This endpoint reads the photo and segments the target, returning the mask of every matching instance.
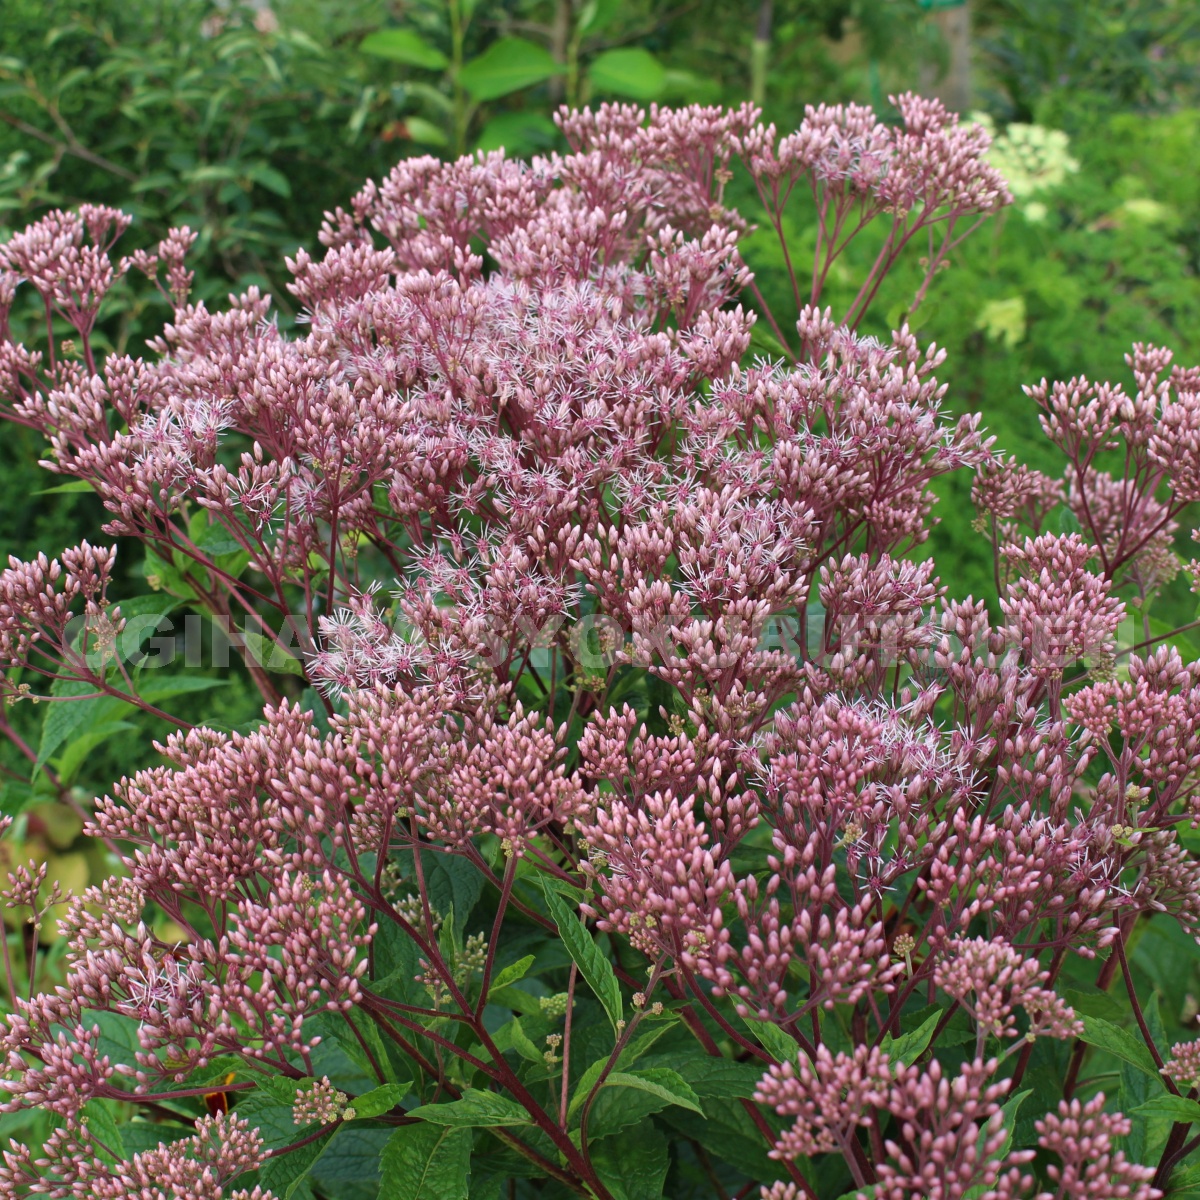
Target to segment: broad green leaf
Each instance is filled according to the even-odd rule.
[[[110,720],[89,728],[87,732],[81,736],[73,738],[62,753],[52,760],[58,775],[60,785],[68,786],[73,783],[78,772],[94,749],[118,734],[136,728],[130,721]]]
[[[545,1061],[543,1055],[525,1032],[518,1018],[514,1018],[509,1024],[511,1045],[525,1060],[541,1064]]]
[[[521,980],[535,961],[535,955],[527,955],[496,973],[492,981],[490,990],[498,989]]]
[[[57,681],[52,688],[52,694],[62,699],[48,704],[37,755],[33,770],[35,775],[42,769],[59,748],[76,734],[110,718],[120,711],[122,703],[110,697],[96,696],[94,686],[85,682]],[[69,697],[90,697],[86,699],[73,699]]]
[[[614,1069],[621,1070],[628,1069],[645,1054],[662,1035],[670,1030],[671,1026],[667,1024],[662,1024],[640,1033],[621,1051]],[[569,1107],[569,1116],[575,1115],[609,1063],[609,1056],[594,1061],[585,1071],[576,1084]]]
[[[1165,1093],[1149,1100],[1131,1110],[1127,1115],[1131,1116],[1136,1114],[1144,1119],[1153,1116],[1165,1116],[1178,1123],[1200,1123],[1200,1103],[1184,1097]]]
[[[420,145],[433,146],[448,146],[449,139],[444,129],[433,122],[419,116],[407,116],[402,120],[403,133],[409,140]]]
[[[482,129],[475,143],[475,149],[490,151],[504,149],[510,156],[534,154],[552,148],[558,136],[558,129],[551,120],[543,114],[534,112],[509,112],[498,114],[490,119]]]
[[[101,1152],[101,1156],[112,1163],[124,1160],[128,1156],[122,1137],[111,1110],[111,1101],[93,1099],[84,1106],[83,1115],[88,1124],[89,1134],[112,1154]]]
[[[1090,1045],[1124,1061],[1157,1079],[1162,1078],[1145,1044],[1124,1028],[1097,1017],[1082,1015],[1084,1029],[1083,1040]]]
[[[597,946],[586,928],[561,896],[552,887],[542,884],[548,907],[568,952],[584,978],[603,1006],[615,1030],[622,1019],[622,1003],[619,985],[613,967]]]
[[[355,1097],[348,1105],[354,1114],[354,1119],[366,1119],[376,1117],[388,1112],[401,1102],[411,1087],[411,1082],[405,1082],[386,1084]]]
[[[563,71],[544,47],[519,37],[506,37],[495,42],[479,56],[467,62],[459,73],[458,81],[476,101],[485,101],[495,99],[541,82]]]
[[[415,1123],[400,1127],[392,1134],[382,1154],[379,1200],[467,1200],[472,1138],[469,1130],[443,1127],[426,1123]]]
[[[283,198],[291,198],[291,186],[289,180],[282,172],[266,163],[256,163],[249,167],[246,173],[249,179],[274,194]]]
[[[679,1073],[669,1068],[651,1067],[628,1072],[620,1071],[611,1073],[605,1083],[605,1087],[624,1087],[642,1090],[658,1097],[669,1103],[693,1110],[701,1115],[705,1115],[696,1094]]]
[[[377,31],[364,38],[359,47],[363,53],[405,64],[432,70],[441,70],[450,64],[446,55],[423,39],[418,33],[410,29],[397,28]]]
[[[531,1118],[524,1108],[505,1097],[491,1092],[467,1088],[460,1099],[445,1103],[425,1105],[410,1110],[409,1115],[437,1125],[458,1128],[482,1128],[531,1124]]]
[[[651,100],[660,95],[666,85],[666,70],[653,54],[640,46],[607,50],[592,61],[588,74],[594,90],[639,100]]]
[[[933,1013],[916,1029],[894,1038],[889,1035],[883,1039],[880,1048],[891,1060],[901,1062],[908,1066],[912,1065],[927,1047],[940,1018],[939,1013]]]
[[[779,1062],[796,1061],[798,1050],[797,1043],[773,1022],[748,1017],[743,1019],[745,1026],[759,1041],[766,1050]]]
[[[288,1200],[300,1189],[325,1150],[336,1131],[336,1127],[330,1127],[319,1137],[269,1159],[259,1168],[260,1183],[270,1190],[278,1200]]]
[[[1003,1162],[1006,1158],[1012,1145],[1014,1131],[1019,1111],[1023,1103],[1032,1093],[1032,1089],[1026,1089],[1008,1098],[1001,1110],[1005,1131],[1005,1139],[1000,1148],[993,1157]],[[964,1200],[980,1200],[989,1190],[986,1186],[980,1185],[970,1189],[965,1193]],[[977,1140],[977,1150],[982,1160],[988,1135],[986,1128],[980,1130]]]
[[[764,1065],[754,1062],[738,1062],[725,1058],[690,1056],[678,1064],[679,1072],[701,1099],[708,1098],[752,1098],[765,1072]]]
[[[705,1116],[694,1092],[678,1073],[668,1068],[647,1068],[632,1072],[612,1072],[599,1092],[589,1115],[588,1130],[590,1138],[600,1137],[641,1122],[653,1114],[671,1105],[676,1105]],[[627,1089],[636,1092],[633,1096],[623,1094]]]
[[[616,1200],[663,1200],[663,1188],[669,1163],[668,1142],[649,1120],[623,1131],[618,1135],[591,1143],[588,1148],[592,1163],[602,1181]]]

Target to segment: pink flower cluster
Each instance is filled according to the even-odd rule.
[[[496,152],[450,163],[414,158],[326,219],[320,259],[300,251],[291,265],[305,326],[286,337],[254,290],[217,312],[187,301],[189,231],[115,268],[106,254],[122,219],[98,210],[51,215],[0,249],[0,317],[21,277],[80,338],[75,356],[0,343],[0,395],[6,415],[47,435],[49,469],[90,483],[109,512],[108,533],[138,540],[214,620],[242,615],[260,642],[299,654],[322,713],[300,709],[245,637],[245,667],[265,698],[262,726],[246,735],[183,727],[160,748],[166,762],[121,781],[96,807],[89,829],[123,850],[123,878],[71,901],[63,985],[14,1002],[0,1031],[6,1111],[39,1104],[66,1119],[43,1160],[12,1150],[0,1194],[27,1195],[31,1171],[105,1180],[78,1114],[97,1098],[160,1104],[196,1095],[187,1080],[225,1054],[287,1080],[303,1120],[333,1125],[346,1099],[313,1066],[320,1030],[336,1017],[367,1047],[387,1038],[441,1101],[489,1087],[521,1106],[540,1141],[507,1131],[506,1146],[567,1186],[609,1200],[586,1137],[594,1099],[648,1015],[665,1003],[701,1058],[731,1055],[762,1070],[756,1094],[736,1100],[786,1177],[762,1195],[816,1197],[812,1160],[837,1155],[862,1193],[879,1197],[1154,1197],[1193,1144],[1173,1137],[1152,1169],[1131,1162],[1116,1142],[1129,1127],[1082,1074],[1088,1028],[1059,992],[1066,964],[1096,958],[1106,988],[1139,921],[1160,913],[1200,932],[1200,866],[1175,831],[1200,815],[1200,668],[1164,645],[1118,643],[1127,601],[1145,604],[1177,568],[1172,536],[1195,498],[1200,376],[1141,346],[1133,356],[1137,395],[1080,380],[1031,389],[1067,466],[1056,480],[996,455],[978,416],[950,420],[936,373],[944,357],[902,328],[883,340],[857,332],[884,275],[920,231],[933,247],[924,287],[970,226],[1009,201],[978,127],[956,124],[937,102],[901,97],[896,127],[855,106],[810,109],[800,130],[781,138],[752,111],[615,107],[561,116],[569,151],[523,164]],[[143,703],[114,646],[122,618],[108,598],[113,553],[84,546],[0,575],[0,655],[14,702],[47,677]],[[601,957],[619,993],[609,1060],[578,1105],[570,1101],[574,987],[538,1008],[567,1018],[532,1060],[563,1075],[549,1103],[517,1033],[501,1037],[484,1007],[511,924],[555,932],[559,902],[604,934],[576,964],[597,991]],[[815,259],[787,320],[765,308],[737,248],[747,224],[725,195],[736,171],[747,173],[782,239],[785,207],[810,196],[819,225]],[[975,468],[975,501],[993,542],[999,597],[995,613],[913,553],[928,540],[939,476]],[[91,357],[96,304],[124,266],[165,275],[175,314],[146,359]],[[175,1181],[214,1161],[203,1196],[257,1160],[251,1135],[219,1117],[194,1138],[120,1168]],[[1066,1041],[1074,1065],[1032,1135],[1016,1148],[1010,1112],[1041,1038]],[[860,228],[881,220],[886,243],[847,313],[820,307],[827,274]],[[490,917],[468,935],[430,880],[450,862],[483,877]],[[95,1012],[136,1022],[137,1049],[122,1063],[101,1052]],[[778,361],[747,357],[760,315],[787,351]],[[381,972],[383,932],[410,947],[406,978]],[[1175,1091],[1198,1083],[1189,1052],[1178,1049],[1163,1077]],[[168,945],[143,920],[150,905],[184,935]],[[1080,532],[1047,533],[1047,513],[1062,503]],[[968,1026],[969,1057],[940,1040],[952,1021]],[[1128,454],[1124,479],[1095,465],[1116,444]],[[123,1176],[101,1195],[157,1195]],[[933,1003],[940,1015],[914,1043],[913,1017]]]

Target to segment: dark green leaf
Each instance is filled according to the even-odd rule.
[[[426,1123],[401,1126],[391,1135],[382,1155],[379,1200],[467,1200],[472,1138],[469,1130],[449,1128]]]
[[[667,1141],[649,1120],[623,1132],[616,1136],[602,1139],[588,1146],[592,1163],[599,1177],[616,1200],[662,1200],[664,1184],[669,1163]]]
[[[332,1126],[315,1139],[267,1160],[259,1170],[261,1184],[281,1200],[287,1200],[301,1188],[336,1132]]]
[[[548,907],[566,947],[583,977],[602,1004],[615,1030],[622,1017],[622,1004],[620,990],[613,967],[597,946],[586,928],[567,904],[552,887],[542,884]]]
[[[1132,1109],[1130,1115],[1137,1114],[1143,1118],[1154,1116],[1164,1116],[1177,1123],[1200,1123],[1200,1103],[1184,1097],[1163,1093]]]

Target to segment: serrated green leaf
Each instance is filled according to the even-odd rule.
[[[382,1154],[380,1187],[377,1200],[467,1200],[472,1138],[470,1131],[423,1123],[401,1126],[391,1136]]]
[[[525,1109],[508,1098],[492,1092],[467,1088],[460,1099],[440,1104],[423,1105],[411,1110],[408,1115],[438,1125],[457,1128],[484,1128],[504,1126],[526,1125],[531,1123],[530,1115]]]
[[[336,1127],[330,1127],[318,1137],[268,1159],[259,1169],[260,1183],[281,1200],[289,1200],[302,1186],[311,1173],[336,1131]]]
[[[458,81],[475,100],[484,101],[496,99],[541,82],[561,73],[563,69],[544,47],[519,37],[505,37],[495,42],[479,56],[466,63],[459,73]]]
[[[923,1021],[918,1028],[894,1038],[889,1035],[883,1039],[880,1048],[893,1061],[903,1062],[907,1066],[912,1065],[925,1050],[940,1019],[940,1014],[933,1013]]]
[[[588,73],[593,89],[599,92],[613,94],[638,100],[651,100],[661,95],[666,83],[666,70],[653,54],[641,47],[626,47],[606,51],[593,59]]]
[[[1088,1044],[1128,1063],[1156,1079],[1161,1079],[1161,1075],[1145,1045],[1127,1030],[1097,1017],[1082,1015],[1084,1027],[1083,1040]]]
[[[543,881],[543,890],[548,907],[568,952],[585,980],[604,1008],[615,1030],[622,1019],[622,1005],[620,989],[613,967],[597,946],[584,925],[557,892]]]
[[[745,1026],[758,1040],[763,1047],[779,1062],[796,1061],[798,1050],[797,1043],[774,1023],[747,1017],[743,1019]]]
[[[111,1110],[111,1101],[93,1099],[84,1106],[83,1113],[92,1137],[110,1153],[101,1152],[101,1157],[112,1163],[124,1160],[127,1156],[121,1133]]]
[[[364,38],[359,47],[363,53],[412,66],[433,70],[442,70],[450,64],[447,56],[411,29],[397,28],[376,31]]]
[[[1132,1109],[1127,1115],[1137,1114],[1144,1119],[1153,1116],[1165,1116],[1178,1123],[1200,1123],[1200,1103],[1177,1095],[1165,1093],[1154,1097]]]
[[[669,1068],[653,1067],[630,1071],[613,1071],[605,1081],[605,1088],[614,1087],[633,1088],[650,1094],[665,1102],[689,1109],[705,1116],[695,1092],[679,1073]]]
[[[349,1108],[353,1110],[354,1119],[367,1119],[376,1117],[388,1112],[399,1104],[411,1088],[411,1080],[397,1083],[386,1084],[355,1097],[349,1104]]]
[[[588,1146],[593,1167],[615,1200],[662,1200],[664,1184],[669,1163],[668,1146],[666,1140],[650,1121],[646,1121],[611,1137],[602,1139]]]

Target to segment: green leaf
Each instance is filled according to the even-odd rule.
[[[281,1200],[287,1200],[297,1192],[310,1174],[336,1132],[336,1127],[331,1127],[317,1138],[267,1160],[259,1169],[260,1183]]]
[[[84,1106],[83,1114],[87,1122],[89,1131],[94,1138],[112,1154],[107,1154],[101,1151],[101,1157],[112,1163],[124,1160],[128,1156],[110,1106],[112,1102],[93,1099]]]
[[[928,1046],[934,1030],[941,1018],[940,1013],[933,1013],[916,1029],[893,1039],[890,1035],[883,1039],[880,1048],[894,1061],[900,1061],[906,1066],[912,1065]]]
[[[576,30],[581,34],[592,34],[600,32],[620,13],[620,0],[590,0],[581,10]]]
[[[441,1127],[430,1124],[413,1124],[400,1127],[391,1136],[382,1154],[379,1200],[467,1200],[472,1137],[468,1130]]]
[[[490,990],[498,989],[521,980],[535,961],[535,955],[528,955],[498,972],[493,978]]]
[[[1125,1029],[1098,1017],[1083,1015],[1084,1032],[1082,1040],[1092,1046],[1128,1063],[1156,1079],[1161,1079],[1161,1075],[1145,1045]]]
[[[627,1072],[621,1071],[613,1072],[606,1081],[605,1087],[625,1087],[638,1089],[656,1096],[671,1104],[675,1104],[696,1112],[701,1116],[705,1115],[695,1092],[679,1073],[670,1068],[658,1067],[649,1067]]]
[[[622,1019],[622,1003],[619,985],[613,967],[597,946],[586,928],[556,891],[543,881],[543,889],[548,907],[567,950],[582,975],[603,1006],[615,1030]]]
[[[51,693],[62,699],[50,703],[43,724],[39,748],[33,770],[34,776],[44,767],[60,746],[78,732],[86,729],[119,710],[121,702],[105,696],[94,696],[95,686],[82,681],[56,681]],[[85,696],[89,699],[69,699]]]
[[[467,1088],[459,1100],[439,1104],[425,1105],[410,1110],[408,1115],[438,1125],[457,1128],[483,1128],[531,1124],[531,1118],[526,1109],[505,1097],[492,1092]]]
[[[747,1028],[759,1041],[766,1050],[780,1063],[787,1061],[795,1062],[798,1052],[797,1043],[773,1022],[746,1017],[742,1019]]]
[[[194,693],[228,686],[229,680],[217,678],[188,675],[173,675],[149,679],[143,674],[136,680],[138,694],[143,700],[158,705],[161,701],[169,699],[178,695]]]
[[[1200,1102],[1171,1094],[1163,1094],[1154,1097],[1132,1109],[1127,1115],[1137,1114],[1144,1118],[1155,1116],[1166,1116],[1174,1122],[1187,1124],[1200,1123]]]
[[[1009,1098],[1001,1110],[1005,1132],[1005,1139],[1000,1148],[992,1157],[1002,1162],[1006,1159],[1012,1144],[1014,1131],[1019,1111],[1026,1098],[1032,1094],[1033,1089],[1026,1089]],[[967,1190],[963,1200],[981,1200],[990,1190],[984,1185],[978,1185]],[[981,1159],[983,1158],[989,1131],[985,1128],[979,1130],[977,1141],[977,1151]]]
[[[93,487],[85,480],[74,480],[70,482],[54,487],[38,490],[31,494],[35,495],[72,494],[93,492]]]
[[[506,37],[495,42],[482,54],[466,63],[459,73],[458,81],[475,100],[482,101],[496,99],[541,82],[562,72],[563,68],[558,64],[544,47],[519,37]]]
[[[355,1119],[367,1119],[376,1117],[388,1112],[401,1102],[411,1088],[411,1081],[405,1081],[398,1083],[386,1084],[358,1096],[351,1101],[349,1106],[353,1111]]]
[[[304,677],[303,663],[280,644],[266,636],[247,629],[243,634],[248,654],[259,665],[273,672],[295,675]]]
[[[761,1063],[737,1062],[730,1059],[710,1057],[691,1057],[679,1063],[679,1071],[698,1097],[719,1099],[752,1098],[765,1071]]]
[[[589,70],[589,77],[594,90],[639,100],[651,100],[660,95],[666,85],[666,70],[653,54],[641,47],[627,47],[604,52],[593,60]]]
[[[450,64],[445,54],[427,42],[414,30],[398,28],[377,31],[364,38],[359,47],[363,53],[401,63],[432,70],[442,70]]]
[[[592,1164],[601,1180],[616,1200],[662,1200],[664,1184],[669,1163],[668,1146],[666,1140],[650,1121],[646,1121],[615,1136],[602,1139],[588,1146]]]
[[[402,122],[404,134],[411,141],[420,145],[435,146],[444,146],[448,145],[449,140],[443,128],[433,122],[419,116],[407,116]]]
[[[77,774],[93,750],[118,734],[136,728],[132,722],[117,720],[110,720],[89,728],[83,735],[72,739],[62,753],[53,759],[60,785],[68,786],[73,783]]]
[[[651,1115],[671,1105],[676,1105],[704,1116],[695,1093],[677,1072],[669,1068],[658,1067],[629,1072],[616,1071],[609,1075],[599,1092],[589,1115],[588,1132],[591,1138],[601,1137],[642,1122]],[[638,1095],[632,1096],[616,1094],[617,1088],[634,1090]]]
[[[282,172],[266,163],[256,163],[248,168],[246,174],[254,182],[274,194],[283,198],[291,198],[291,186],[289,180]]]
[[[520,1056],[528,1061],[544,1065],[544,1055],[527,1035],[519,1019],[515,1017],[503,1027],[496,1035],[499,1039],[507,1030],[507,1041],[509,1046],[516,1051]]]
[[[476,140],[475,149],[487,151],[503,149],[511,156],[532,154],[547,150],[553,146],[558,136],[557,126],[544,114],[525,112],[498,113],[486,123]]]

